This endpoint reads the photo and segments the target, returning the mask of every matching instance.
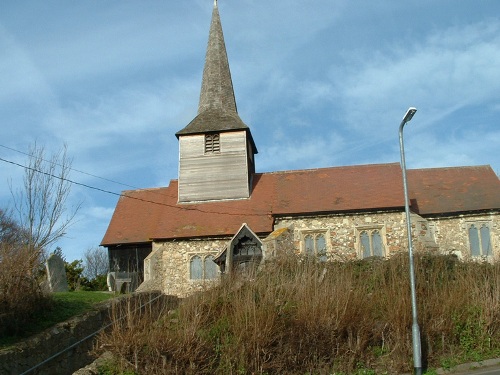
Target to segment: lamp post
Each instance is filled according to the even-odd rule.
[[[399,127],[399,135],[400,151],[405,203],[405,208],[407,229],[409,260],[410,273],[411,295],[412,317],[412,340],[413,350],[414,370],[414,374],[418,375],[422,375],[421,349],[420,332],[417,316],[416,293],[414,264],[411,231],[411,223],[409,205],[407,181],[403,137],[403,129],[406,123],[410,121],[416,112],[416,108],[410,107],[407,111]]]

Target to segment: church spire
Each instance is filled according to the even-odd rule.
[[[214,0],[211,24],[204,68],[197,116],[184,128],[176,133],[179,143],[179,164],[178,201],[185,203],[203,201],[250,198],[255,170],[254,156],[257,152],[249,127],[241,120],[237,112],[236,104],[224,39],[216,0]]]
[[[197,116],[184,128],[176,133],[177,137],[184,135],[226,131],[243,130],[248,131],[248,135],[252,146],[253,152],[257,153],[256,148],[247,125],[243,123],[238,114],[228,60],[217,3],[217,0],[214,0],[214,3],[207,47]]]
[[[236,104],[226,49],[223,34],[217,3],[217,0],[214,0],[214,4],[207,48],[198,111],[199,114],[208,109],[215,109],[232,112],[237,112]]]

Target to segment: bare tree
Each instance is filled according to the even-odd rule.
[[[68,157],[66,146],[46,159],[45,147],[34,144],[30,149],[29,156],[25,170],[22,188],[14,192],[11,186],[15,210],[18,215],[18,223],[28,235],[28,246],[34,257],[44,258],[49,246],[65,235],[67,229],[71,224],[82,203],[77,204],[69,213],[66,206],[72,183],[67,179],[71,170],[72,160]]]
[[[84,275],[87,279],[92,280],[96,279],[98,276],[107,275],[109,268],[109,261],[107,252],[104,248],[100,247],[93,247],[86,250],[84,254]]]
[[[9,211],[0,209],[0,245],[7,245],[22,244],[26,239],[26,235],[12,217]]]

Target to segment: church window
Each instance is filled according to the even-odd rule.
[[[322,231],[316,232],[312,231],[308,231],[303,234],[303,248],[305,255],[309,256],[313,256],[317,257],[321,261],[327,261],[327,240],[326,231]]]
[[[195,256],[191,258],[190,263],[190,279],[194,280],[198,280],[203,278],[203,273],[202,260],[200,256]]]
[[[492,256],[492,250],[490,234],[490,229],[488,223],[472,223],[468,224],[468,228],[469,242],[471,254],[472,257],[488,256]]]
[[[208,280],[217,278],[218,274],[218,267],[214,261],[214,256],[210,255],[204,257],[197,255],[190,258],[190,280]]]
[[[214,257],[210,255],[210,256],[205,257],[204,262],[204,273],[205,271],[204,278],[207,279],[213,279],[217,278],[218,274],[218,267],[216,263],[214,261]]]
[[[385,257],[385,252],[384,243],[382,235],[382,228],[365,228],[358,231],[358,235],[359,253],[361,258],[366,258],[376,256]]]
[[[206,154],[215,153],[219,153],[220,151],[220,137],[219,133],[214,133],[210,134],[206,134],[205,137],[205,152]]]

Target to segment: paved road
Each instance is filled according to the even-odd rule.
[[[450,372],[447,372],[448,374],[452,374],[456,375],[460,374],[483,375],[500,375],[500,359],[490,359],[492,360],[487,360],[480,363],[472,363],[460,365],[458,366]],[[443,372],[441,373],[447,373]]]
[[[500,367],[495,367],[493,368],[488,368],[473,370],[454,372],[451,374],[462,374],[481,375],[500,375]]]
[[[455,372],[452,374],[462,374],[481,375],[500,375],[500,367],[496,366],[495,367],[491,367],[474,370],[462,371],[455,373]]]

